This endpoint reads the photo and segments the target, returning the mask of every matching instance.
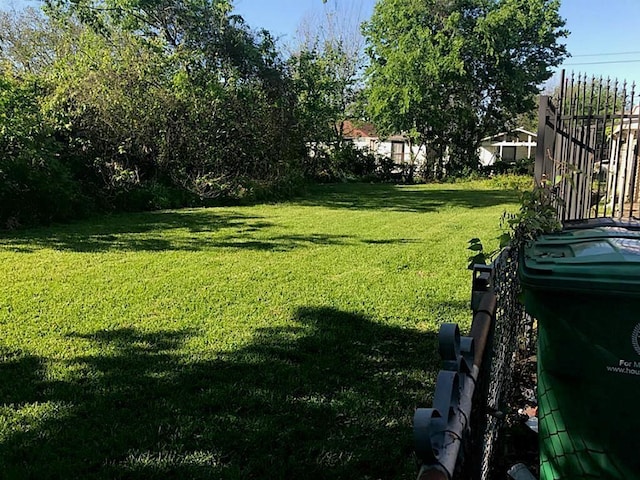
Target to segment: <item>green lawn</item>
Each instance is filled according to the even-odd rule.
[[[439,365],[435,335],[441,322],[456,321],[466,330],[469,324],[470,273],[466,268],[466,243],[471,237],[495,238],[501,212],[515,209],[517,194],[487,181],[457,184],[397,187],[385,185],[346,185],[318,187],[302,199],[278,204],[117,215],[74,224],[2,235],[0,251],[0,478],[33,479],[61,478],[362,479],[412,478],[416,472],[413,458],[411,422],[415,406],[431,402],[429,396]]]

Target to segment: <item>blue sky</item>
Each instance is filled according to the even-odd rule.
[[[562,0],[561,14],[567,21],[567,27],[571,34],[566,40],[567,46],[573,57],[566,60],[564,65],[568,73],[572,71],[619,78],[640,83],[640,0]],[[235,0],[236,12],[243,16],[249,25],[254,28],[265,28],[285,42],[292,40],[300,21],[306,16],[321,13],[326,6],[319,0]],[[329,0],[329,5],[337,5],[339,9],[359,12],[363,20],[370,16],[375,0]],[[8,8],[12,5],[19,7],[26,5],[38,5],[38,1],[20,0],[0,0],[0,8]]]
[[[249,25],[255,28],[262,27],[270,31],[275,35],[291,38],[294,34],[302,19],[306,16],[321,13],[326,8],[359,12],[362,20],[366,20],[372,15],[375,0],[328,0],[327,4],[323,4],[322,0],[234,0],[236,12],[243,16]]]
[[[582,72],[605,77],[609,76],[640,83],[640,0],[563,0],[560,13],[567,22],[566,28],[572,33],[566,40],[569,52],[573,55],[564,62],[566,71]]]
[[[573,57],[566,59],[564,67],[568,75],[573,71],[597,76],[610,76],[640,83],[640,0],[562,0],[560,14],[567,21],[566,27],[571,33],[565,41]],[[285,39],[292,37],[300,21],[304,16],[320,11],[325,8],[321,0],[235,0],[236,10],[254,28],[262,27]],[[329,0],[329,4],[336,2],[339,7],[354,4],[360,7],[364,19],[369,18],[376,0]],[[624,52],[635,52],[630,54],[620,55]],[[599,63],[601,62],[622,62],[620,63]]]

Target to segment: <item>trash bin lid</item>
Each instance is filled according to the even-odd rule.
[[[640,294],[640,228],[616,224],[589,228],[567,228],[560,233],[543,235],[525,247],[521,254],[520,275],[523,286],[541,289],[592,291],[603,291],[609,293]]]

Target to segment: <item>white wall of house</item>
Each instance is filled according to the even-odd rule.
[[[537,135],[524,129],[518,128],[511,132],[505,132],[482,139],[478,153],[481,165],[486,166],[493,165],[498,158],[500,158],[508,162],[534,157],[535,155]]]
[[[382,140],[376,137],[359,137],[350,139],[356,147],[368,153],[371,153],[377,156],[391,158],[397,163],[410,163],[412,151],[415,159],[416,165],[421,165],[426,161],[425,148],[420,148],[416,146],[410,148],[407,140],[401,137],[392,137],[388,139]]]

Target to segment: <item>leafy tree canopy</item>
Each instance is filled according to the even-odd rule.
[[[531,110],[539,85],[551,76],[551,67],[559,65],[566,55],[566,49],[558,40],[567,35],[559,10],[559,0],[380,0],[376,5],[372,18],[364,27],[370,64],[366,76],[369,111],[376,125],[385,133],[405,132],[432,152],[435,171],[441,173],[445,168],[443,158],[449,158],[446,168],[449,173],[476,166],[477,162],[475,151],[479,140],[485,135],[504,128],[510,119],[517,115]]]
[[[364,41],[360,32],[360,17],[357,9],[345,10],[336,1],[331,9],[327,8],[321,18],[306,17],[297,30],[297,44],[291,54],[290,64],[298,92],[301,122],[305,124],[303,130],[311,135],[310,141],[334,144],[342,142],[344,121],[356,117],[357,102],[362,86],[361,82],[364,63],[363,51]]]
[[[305,148],[295,119],[296,103],[291,77],[268,32],[250,30],[240,17],[232,15],[228,0],[49,0],[45,16],[29,9],[23,14],[0,14],[0,183],[0,228],[73,217],[87,198],[98,208],[134,209],[187,204],[218,198],[241,198],[295,185],[300,175],[300,153]],[[66,211],[47,209],[49,205],[67,205]]]

